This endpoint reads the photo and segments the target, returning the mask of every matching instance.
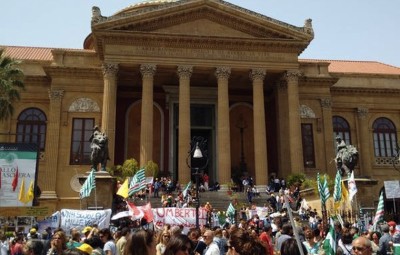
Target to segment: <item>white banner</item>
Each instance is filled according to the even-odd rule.
[[[67,231],[72,228],[76,228],[80,231],[86,226],[92,226],[93,224],[97,224],[99,229],[108,228],[110,224],[111,213],[111,209],[101,210],[81,210],[61,209],[61,223],[60,227]]]
[[[191,228],[196,226],[196,208],[184,208],[168,207],[163,208],[153,208],[154,220],[154,225],[159,228],[160,228],[166,224],[170,224],[171,226],[182,225],[184,226],[184,232],[186,233]],[[199,225],[206,225],[206,212],[203,208],[199,208]]]

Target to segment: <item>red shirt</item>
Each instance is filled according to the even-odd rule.
[[[273,255],[274,254],[274,250],[272,242],[271,236],[269,236],[266,232],[262,232],[259,237],[260,240],[266,245],[266,249],[269,255]]]

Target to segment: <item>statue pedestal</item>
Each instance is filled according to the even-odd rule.
[[[116,184],[116,178],[111,176],[108,172],[99,171],[95,173],[95,178],[96,188],[92,190],[90,196],[82,199],[81,201],[82,209],[112,209],[113,196],[115,192]],[[79,181],[82,185],[87,178],[90,173],[89,170],[86,174],[79,177]]]

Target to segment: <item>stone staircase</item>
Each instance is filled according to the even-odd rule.
[[[221,211],[225,211],[228,207],[230,202],[237,200],[239,206],[244,205],[242,204],[249,205],[246,194],[242,192],[233,192],[232,194],[228,194],[228,192],[220,190],[221,191],[213,191],[201,192],[199,193],[200,201],[201,206],[204,206],[209,201],[213,208]],[[145,204],[150,200],[152,208],[162,207],[161,198],[153,198],[152,193],[148,200],[144,199],[145,200],[136,199],[135,204],[139,206]],[[269,196],[264,192],[257,196],[253,197],[253,204],[256,204],[258,206],[263,206],[266,202]],[[171,194],[175,197],[178,194],[175,192]]]

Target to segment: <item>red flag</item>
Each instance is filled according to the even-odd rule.
[[[146,219],[147,222],[152,222],[154,219],[153,213],[152,211],[151,204],[149,203],[144,206],[137,206],[132,203],[127,201],[128,208],[131,213],[132,217],[134,220],[142,218]]]
[[[15,191],[18,185],[18,174],[19,176],[18,165],[17,167],[14,178],[12,182],[12,186],[14,192]]]
[[[146,206],[141,206],[142,209],[144,213],[144,218],[145,218],[147,222],[151,222],[155,219],[154,218],[150,202],[145,205]]]
[[[140,219],[144,217],[144,212],[137,207],[132,203],[127,201],[127,206],[131,214],[132,221],[133,220],[135,220]]]

